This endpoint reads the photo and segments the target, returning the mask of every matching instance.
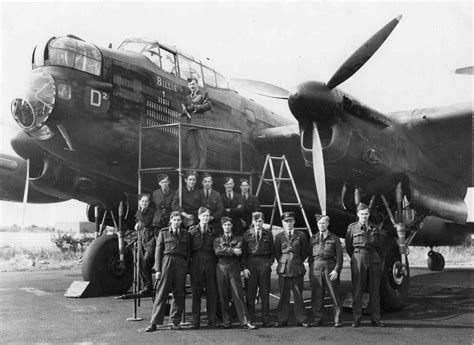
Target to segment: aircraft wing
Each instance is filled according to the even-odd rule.
[[[16,202],[22,202],[25,186],[27,167],[26,160],[19,157],[0,153],[0,200]],[[46,194],[40,192],[30,186],[28,194],[28,203],[52,203],[64,201],[66,200]]]

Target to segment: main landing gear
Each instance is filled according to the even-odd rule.
[[[384,228],[381,232],[383,257],[383,269],[380,287],[380,299],[381,307],[386,311],[395,311],[399,310],[408,304],[409,295],[410,275],[408,256],[409,252],[408,247],[412,240],[423,225],[424,215],[416,217],[408,211],[404,209],[403,204],[404,197],[401,183],[398,183],[395,193],[396,209],[395,216],[392,211],[387,200],[384,195],[379,195],[382,201],[385,209],[385,216],[379,225],[380,230],[384,225],[386,220],[389,219],[395,231],[388,231]],[[369,207],[373,208],[376,195],[373,195]]]
[[[102,224],[99,224],[99,209],[95,206],[96,233],[97,237],[87,248],[82,259],[82,272],[84,281],[90,281],[99,295],[109,295],[122,294],[128,291],[133,282],[133,254],[131,249],[126,245],[122,228],[123,210],[123,204],[121,201],[118,211],[118,225],[112,210],[105,210],[102,220]],[[117,233],[112,235],[103,234],[105,220],[107,213],[111,217]]]

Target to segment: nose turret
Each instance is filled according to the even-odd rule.
[[[11,106],[12,115],[16,122],[27,132],[37,129],[44,125],[44,124],[52,112],[56,101],[56,85],[53,77],[49,74],[42,71],[33,72],[28,83],[26,91],[23,97],[14,99]]]

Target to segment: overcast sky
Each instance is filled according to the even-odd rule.
[[[11,100],[20,94],[31,68],[31,53],[37,43],[52,36],[73,34],[102,47],[111,43],[116,48],[126,37],[148,37],[173,45],[203,60],[208,60],[225,76],[263,80],[290,89],[302,81],[311,80],[327,81],[347,57],[381,27],[400,14],[404,16],[390,37],[370,61],[340,88],[373,108],[385,112],[472,101],[472,77],[452,74],[454,68],[473,65],[473,2],[349,2],[326,1],[236,2],[110,2],[1,2],[1,127],[0,152],[13,154],[8,141],[18,130],[10,115]],[[72,220],[85,220],[85,205],[75,201],[49,206],[29,205],[26,224],[54,225],[57,221]],[[20,222],[21,208],[19,204],[0,202],[0,225]],[[287,111],[286,102],[278,101],[273,107]]]

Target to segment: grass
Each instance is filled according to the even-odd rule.
[[[5,247],[0,247],[0,272],[37,270],[46,269],[55,269],[70,268],[79,265],[78,261],[82,255],[82,253],[75,253],[71,251],[67,252],[62,252],[59,248],[43,249],[27,249],[20,247],[3,246]]]

